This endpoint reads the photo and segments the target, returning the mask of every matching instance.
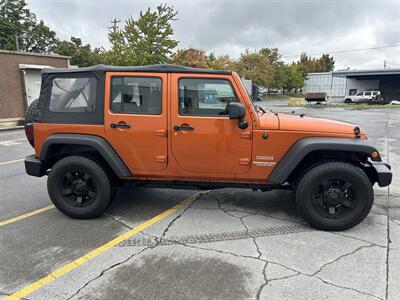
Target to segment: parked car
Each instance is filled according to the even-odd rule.
[[[373,185],[388,186],[392,179],[390,166],[384,163],[375,147],[368,142],[365,131],[354,124],[287,113],[268,111],[253,105],[237,73],[229,71],[204,70],[170,65],[159,65],[136,67],[117,67],[100,65],[81,69],[43,69],[40,98],[29,107],[25,127],[27,139],[34,148],[34,154],[25,157],[26,174],[39,177],[47,175],[47,186],[50,199],[61,212],[73,218],[94,218],[102,214],[115,198],[117,186],[199,189],[211,189],[232,187],[266,191],[277,189],[293,190],[298,211],[310,225],[325,230],[343,230],[355,226],[368,215],[374,200]],[[230,102],[220,100],[212,105],[203,105],[199,99],[201,92],[213,88],[218,94],[233,95]]]
[[[380,91],[373,90],[369,90],[367,91],[363,91],[359,92],[354,95],[345,97],[344,103],[367,103],[373,101],[377,101],[381,99],[381,95]]]

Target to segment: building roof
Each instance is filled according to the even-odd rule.
[[[333,76],[338,77],[354,77],[367,76],[388,75],[399,75],[400,73],[400,68],[395,68],[397,69],[376,69],[356,70],[352,70],[336,71],[332,72]]]
[[[73,69],[63,68],[59,68],[43,69],[41,73],[66,73],[89,72],[100,72],[102,73],[110,71],[117,72],[143,72],[166,73],[191,73],[214,74],[223,74],[228,75],[232,73],[231,71],[227,70],[214,70],[188,67],[169,64],[155,64],[157,65],[137,66],[116,66],[100,65],[96,65],[91,67],[77,68]]]
[[[34,56],[47,57],[58,58],[71,59],[71,57],[69,56],[60,55],[56,54],[48,54],[29,52],[14,51],[4,50],[0,50],[0,54],[8,54],[17,55]]]

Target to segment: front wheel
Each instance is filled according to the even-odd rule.
[[[105,171],[101,166],[94,161],[88,158],[80,156],[68,156],[58,161],[53,167],[49,174],[47,183],[48,191],[51,200],[58,209],[65,214],[73,218],[88,219],[97,217],[103,213],[110,203],[112,196],[112,188],[110,180]]]
[[[298,183],[296,191],[296,205],[299,212],[310,225],[316,228],[324,230],[346,230],[360,223],[368,214],[371,209],[373,203],[374,197],[372,185],[367,175],[359,168],[350,164],[341,162],[328,162],[317,166],[308,171]]]

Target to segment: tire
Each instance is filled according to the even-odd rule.
[[[367,175],[359,168],[348,163],[340,162],[328,162],[320,164],[306,172],[299,182],[296,189],[296,205],[299,213],[310,225],[318,229],[338,231],[349,229],[360,223],[369,213],[373,204],[374,198],[372,185]]]
[[[56,162],[49,174],[47,184],[48,192],[51,200],[56,207],[67,216],[80,219],[89,219],[98,217],[104,212],[109,205],[112,199],[113,190],[109,177],[101,166],[94,161],[88,158],[80,156],[68,156]]]
[[[346,99],[345,98],[344,103],[348,104],[352,103],[352,100],[350,99]]]
[[[36,111],[38,106],[39,100],[40,99],[36,99],[28,106],[25,118],[25,126],[28,124],[33,123],[35,116]]]

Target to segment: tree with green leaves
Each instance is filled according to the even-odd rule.
[[[60,55],[71,56],[71,65],[76,65],[80,67],[92,66],[101,63],[103,63],[105,59],[104,54],[100,49],[96,48],[92,51],[90,44],[83,45],[82,40],[76,37],[71,37],[70,41],[58,41],[53,49],[53,52]]]
[[[108,63],[116,65],[144,65],[161,63],[165,63],[169,61],[169,57],[173,49],[178,45],[178,41],[172,39],[173,29],[171,24],[175,19],[176,13],[172,7],[165,5],[159,5],[154,12],[149,8],[144,12],[141,11],[137,20],[131,17],[127,20],[123,29],[109,33],[109,39],[112,46],[110,51],[108,51],[107,55]]]
[[[273,81],[273,74],[274,70],[268,59],[262,54],[258,52],[252,52],[248,50],[242,53],[238,61],[236,62],[235,67],[236,70],[240,76],[252,80],[253,84],[264,86],[270,86]]]
[[[334,68],[335,62],[333,57],[332,57],[328,54],[324,54],[319,58],[313,58],[309,56],[304,52],[305,53],[302,53],[298,62],[304,65],[306,72],[306,73],[317,72],[329,72],[333,70]]]
[[[26,52],[32,52],[45,53],[50,51],[56,42],[56,33],[46,26],[42,20],[38,22],[35,14],[31,12],[28,8],[25,0],[0,0],[0,49],[11,50],[15,51],[18,50]]]

